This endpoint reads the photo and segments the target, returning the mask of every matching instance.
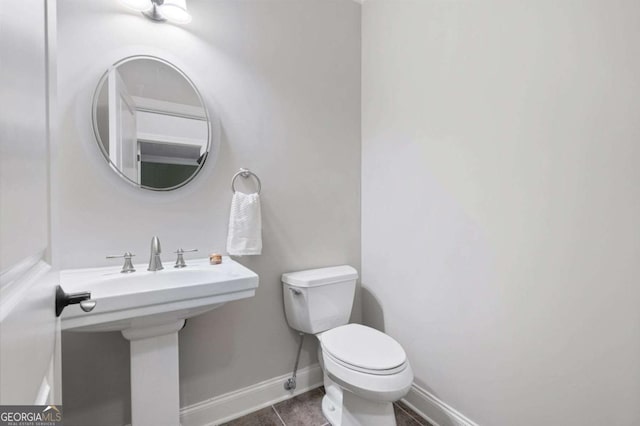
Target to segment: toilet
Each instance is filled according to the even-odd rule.
[[[289,326],[303,333],[315,335],[319,340],[318,356],[324,375],[325,396],[322,401],[323,414],[333,426],[396,426],[392,403],[406,395],[413,381],[413,372],[403,347],[391,337],[375,329],[358,324],[348,324],[352,308],[358,274],[352,266],[338,266],[282,274],[285,313]]]

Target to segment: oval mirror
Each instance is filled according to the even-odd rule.
[[[204,165],[210,150],[211,126],[208,113],[201,96],[189,78],[175,66],[161,59],[148,56],[135,56],[121,60],[108,69],[98,84],[93,101],[93,127],[101,151],[112,169],[129,182],[141,188],[159,191],[173,190],[184,185],[193,179]]]

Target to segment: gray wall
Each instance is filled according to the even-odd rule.
[[[194,20],[187,26],[157,25],[120,6],[117,1],[60,0],[58,5],[60,134],[52,151],[52,225],[53,263],[61,269],[120,263],[105,260],[104,255],[131,250],[142,263],[146,260],[152,235],[161,237],[166,262],[174,261],[171,252],[178,247],[198,247],[200,257],[215,250],[224,251],[230,198],[229,180],[239,167],[249,167],[262,178],[264,255],[239,259],[260,275],[260,286],[254,298],[229,304],[190,321],[180,335],[181,405],[191,404],[289,372],[294,362],[297,336],[285,324],[279,275],[286,271],[346,263],[360,267],[360,5],[344,0],[312,0],[298,1],[190,0],[188,4]],[[219,119],[221,127],[217,161],[206,165],[204,173],[188,186],[173,193],[161,194],[140,191],[117,178],[103,161],[91,129],[91,96],[100,77],[110,63],[133,53],[159,54],[182,68],[198,86],[206,102]],[[122,425],[129,420],[128,346],[118,334],[91,335],[64,333],[63,350],[65,425],[87,425],[99,417],[105,424]],[[315,363],[315,342],[308,341],[300,365]]]
[[[640,4],[637,0],[441,1],[367,1],[363,5],[363,189],[363,320],[383,327],[407,349],[416,377],[416,383],[481,425],[503,426],[564,425],[603,425],[630,426],[640,424],[640,311],[637,304],[640,299],[640,167],[640,84]]]

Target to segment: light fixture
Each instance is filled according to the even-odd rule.
[[[187,12],[186,0],[118,0],[125,6],[131,9],[142,12],[143,15],[152,20],[158,22],[162,22],[169,21],[182,24],[190,23],[192,16]]]
[[[121,4],[130,9],[135,10],[140,12],[145,11],[151,8],[152,4],[151,0],[119,0]]]
[[[186,24],[190,22],[192,18],[190,14],[188,13],[186,4],[186,0],[164,0],[164,3],[162,5],[161,12],[168,20],[173,22]]]

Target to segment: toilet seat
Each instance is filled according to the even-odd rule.
[[[358,324],[349,324],[326,331],[319,336],[323,352],[335,362],[347,368],[364,373],[379,375],[389,375],[398,373],[406,368],[407,359],[406,354],[400,344],[389,336],[375,329]]]
[[[367,374],[377,375],[384,376],[396,374],[403,371],[406,367],[406,363],[391,369],[379,370],[375,370],[363,368],[352,364],[347,363],[339,359],[334,356],[329,352],[324,352],[326,356],[330,358],[334,362],[348,369],[362,373]]]

